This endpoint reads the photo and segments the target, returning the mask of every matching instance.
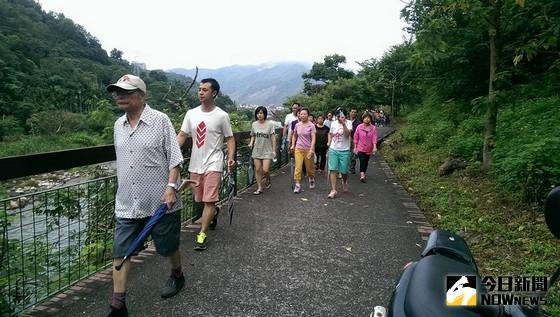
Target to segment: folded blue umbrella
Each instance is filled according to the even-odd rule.
[[[115,267],[116,270],[119,271],[124,263],[128,258],[136,253],[142,247],[144,242],[150,234],[154,227],[166,213],[168,210],[167,204],[163,202],[148,221],[142,230],[138,235],[135,240],[131,243],[127,249],[124,257],[120,264]]]
[[[126,251],[122,261],[119,265],[115,266],[115,268],[118,272],[121,269],[126,260],[136,253],[142,247],[144,242],[150,234],[154,227],[161,219],[165,215],[168,210],[167,203],[162,203],[148,221],[144,227],[133,242],[129,246]],[[177,190],[177,192],[181,191],[187,183],[195,183],[195,187],[198,182],[190,180],[184,180],[180,186]]]
[[[228,178],[228,207],[229,223],[231,226],[232,222],[234,209],[234,204],[235,186],[236,186],[234,178],[232,173],[230,171]]]

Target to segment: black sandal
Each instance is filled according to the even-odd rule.
[[[265,185],[266,189],[270,189],[271,185],[271,181],[270,176],[266,178]]]

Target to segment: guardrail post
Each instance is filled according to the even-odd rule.
[[[235,138],[235,142],[236,142],[234,154],[233,156],[236,161],[236,163],[234,166],[234,170],[232,171],[233,175],[234,183],[235,183],[234,190],[234,196],[237,196],[238,178],[238,165],[239,163],[237,159],[238,152],[237,150],[238,148],[240,143],[237,138]]]
[[[281,151],[282,143],[282,136],[281,134],[277,134],[276,151],[276,156],[277,160],[276,165],[276,169],[279,169],[282,165],[282,155]]]

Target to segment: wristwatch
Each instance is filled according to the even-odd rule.
[[[177,189],[177,184],[175,183],[169,183],[168,182],[167,187],[170,187],[177,191],[178,187]]]

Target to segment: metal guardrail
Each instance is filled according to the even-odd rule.
[[[16,316],[35,305],[110,265],[112,258],[112,251],[114,220],[114,201],[117,187],[116,176],[112,176],[82,181],[77,183],[43,191],[24,194],[0,200],[0,316]],[[4,158],[0,160],[1,180],[32,175],[94,164],[109,162],[115,160],[114,146],[108,145],[96,147]],[[252,163],[246,141],[250,136],[249,132],[235,133],[237,148],[236,156],[238,163],[235,173],[236,190],[252,186],[254,179],[250,167]],[[184,222],[190,222],[199,217],[202,209],[200,205],[194,203],[191,190],[187,188],[182,196],[184,207],[181,215]],[[287,163],[289,159],[286,153],[279,153],[281,133],[278,133],[278,160],[272,168],[278,168]],[[185,146],[185,156],[188,160],[191,143],[190,138]],[[220,191],[221,199],[226,197],[226,189],[224,185]]]
[[[69,150],[9,157],[0,159],[0,169],[2,172],[0,175],[0,181],[34,175],[53,171],[64,170],[72,168],[106,162],[113,161],[117,158],[113,145],[105,145],[101,146],[84,148]]]

